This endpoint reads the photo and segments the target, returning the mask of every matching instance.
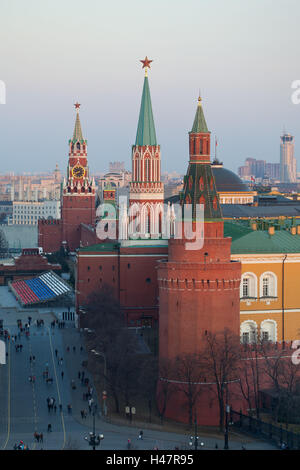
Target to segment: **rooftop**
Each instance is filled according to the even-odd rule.
[[[234,222],[225,221],[224,226],[224,235],[228,237],[232,237],[231,254],[254,254],[285,253],[300,253],[300,235],[297,234],[293,235],[289,230],[285,229],[275,230],[274,234],[270,235],[267,230],[253,230],[248,226]]]

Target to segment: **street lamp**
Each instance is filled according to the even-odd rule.
[[[106,382],[107,370],[106,355],[102,352],[100,352],[94,349],[91,350],[91,351],[94,355],[103,357],[104,363],[104,389],[102,397],[103,399],[103,410],[104,416],[107,416],[107,401]]]
[[[135,407],[127,406],[125,407],[125,411],[127,418],[129,415],[130,423],[132,422],[132,415],[135,415],[136,413],[136,409]]]
[[[100,445],[101,441],[102,440],[104,439],[104,435],[102,434],[96,435],[95,430],[95,410],[93,413],[93,432],[89,432],[89,435],[84,438],[87,442],[88,440],[88,444],[93,447],[93,450],[96,450],[96,446]]]
[[[224,449],[227,450],[229,449],[228,442],[228,438],[229,424],[229,420],[230,406],[228,405],[226,405],[225,422],[225,426],[224,443]]]
[[[191,436],[190,439],[189,445],[192,447],[194,444],[194,449],[196,450],[198,449],[199,439],[197,429],[197,418],[195,415],[195,427],[194,436]],[[201,440],[200,445],[202,448],[204,445],[204,444]]]

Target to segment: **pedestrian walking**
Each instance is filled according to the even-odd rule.
[[[43,442],[43,433],[40,433],[40,442]]]
[[[81,374],[79,370],[78,375],[78,379],[82,378],[81,377]]]
[[[61,374],[62,380],[64,376],[64,372],[62,370]]]
[[[59,404],[59,410],[61,414],[62,411],[62,404]]]
[[[141,439],[142,441],[143,437],[143,430],[141,430],[139,434],[139,439]]]
[[[59,350],[55,349],[55,355],[57,358],[58,351]]]
[[[48,425],[47,432],[51,432],[52,431],[52,427],[50,423]]]
[[[74,345],[73,347],[73,351],[75,354],[76,351],[76,347]]]
[[[68,404],[67,406],[68,412],[70,415],[72,411],[72,407],[71,404]]]
[[[54,406],[54,411],[56,414],[57,408],[56,403]]]

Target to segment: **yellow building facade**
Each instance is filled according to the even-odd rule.
[[[251,231],[240,237],[235,238],[232,243],[232,260],[242,261],[242,274],[240,288],[240,327],[241,341],[245,343],[253,342],[255,339],[262,338],[275,342],[290,341],[300,338],[300,226],[289,230],[267,231]]]

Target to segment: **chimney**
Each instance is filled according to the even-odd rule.
[[[290,231],[292,235],[296,235],[297,231],[297,227],[296,226],[292,226]]]
[[[269,236],[270,236],[274,235],[275,231],[275,227],[274,226],[270,226],[268,229]]]
[[[251,226],[252,230],[257,230],[257,224],[258,223],[254,222],[250,224],[252,225]]]
[[[297,234],[300,235],[300,225],[297,225]]]

